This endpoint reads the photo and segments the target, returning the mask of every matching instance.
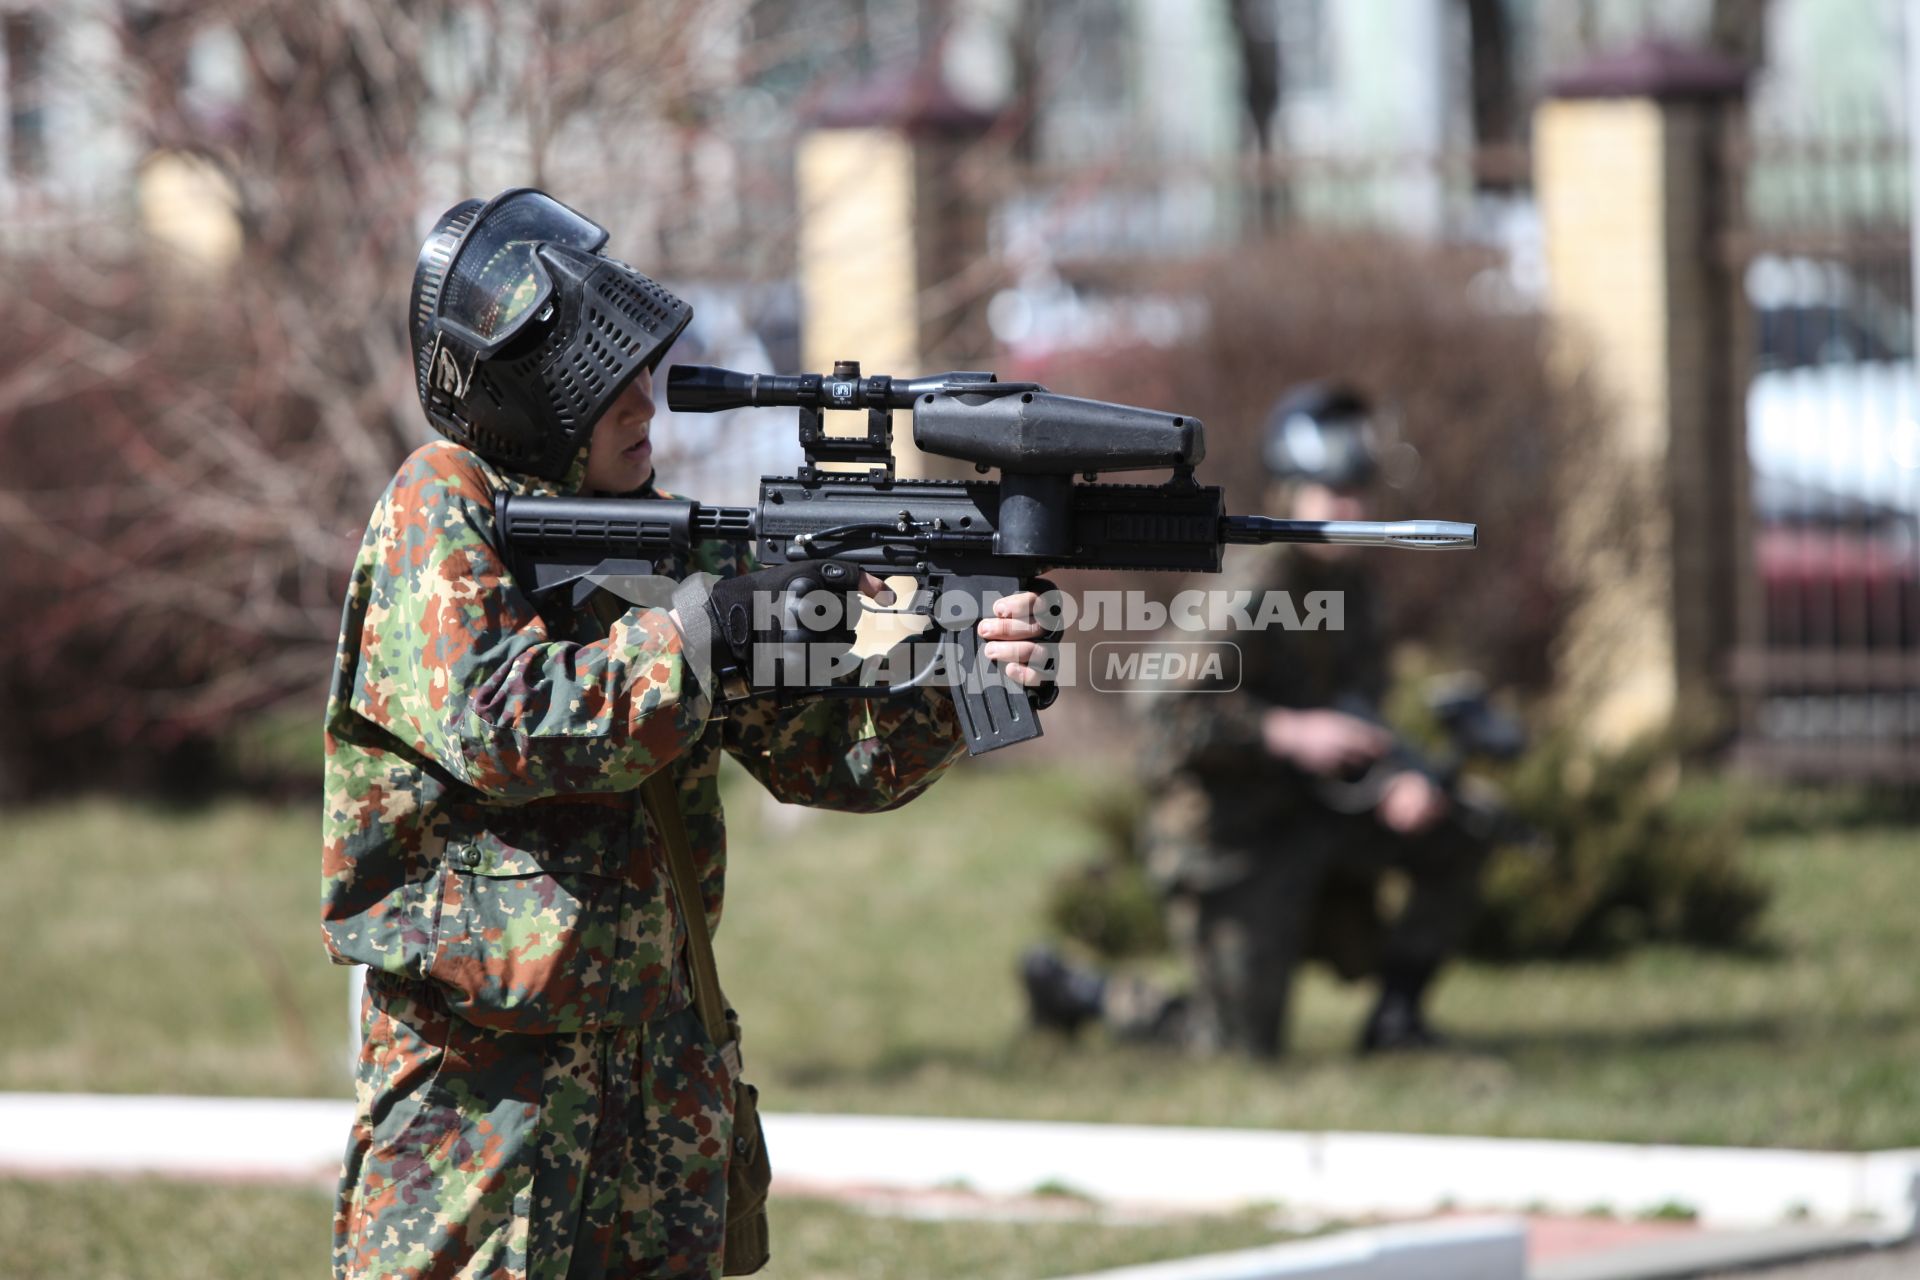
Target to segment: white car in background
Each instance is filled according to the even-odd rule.
[[[1870,684],[1861,679],[1865,657],[1920,653],[1920,420],[1907,279],[1864,275],[1830,262],[1778,258],[1756,260],[1745,281],[1757,328],[1757,369],[1746,391],[1747,445],[1753,480],[1755,563],[1761,582],[1767,648],[1778,654],[1835,654],[1839,664],[1822,661],[1794,676],[1791,662],[1763,694],[1760,730],[1772,742],[1817,748],[1833,742],[1898,744],[1920,740],[1920,690],[1889,674]],[[1802,682],[1812,672],[1830,670],[1838,681]]]
[[[1760,257],[1746,271],[1746,294],[1754,313],[1758,349],[1756,371],[1747,391],[1747,449],[1754,476],[1805,490],[1822,490],[1841,502],[1862,502],[1920,514],[1920,408],[1916,395],[1912,314],[1905,301],[1909,287],[1903,264],[1898,279],[1850,270],[1840,264],[1804,258]]]

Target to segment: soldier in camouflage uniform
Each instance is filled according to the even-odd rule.
[[[1192,994],[1174,995],[1143,981],[1077,969],[1044,947],[1027,953],[1022,969],[1035,1022],[1067,1030],[1100,1017],[1119,1035],[1274,1057],[1285,1051],[1293,970],[1304,954],[1323,954],[1347,977],[1377,971],[1381,993],[1359,1037],[1363,1052],[1428,1047],[1441,1041],[1425,1020],[1422,1003],[1436,973],[1471,924],[1486,843],[1453,819],[1448,796],[1434,779],[1397,757],[1394,739],[1378,720],[1389,672],[1371,576],[1347,546],[1308,545],[1229,549],[1229,579],[1256,592],[1285,592],[1304,611],[1320,591],[1340,600],[1341,631],[1268,629],[1236,636],[1243,656],[1238,688],[1202,696],[1166,695],[1154,699],[1142,775],[1153,795],[1143,834],[1149,869],[1166,896],[1170,929],[1191,959],[1197,981]],[[1297,519],[1367,519],[1365,492],[1377,469],[1366,405],[1355,392],[1315,383],[1281,399],[1270,421],[1267,460],[1275,479],[1274,514]],[[1396,918],[1383,922],[1376,902],[1380,873],[1390,867],[1405,872],[1411,891]]]
[[[782,801],[867,813],[905,804],[933,782],[961,750],[949,695],[782,704],[769,694],[726,703],[700,682],[683,586],[673,610],[597,602],[589,613],[536,605],[501,554],[494,526],[494,494],[652,493],[650,373],[691,312],[647,278],[599,252],[605,233],[545,196],[523,190],[450,210],[424,247],[411,305],[422,400],[444,439],[410,455],[375,508],[350,579],[326,723],[322,925],[335,961],[369,966],[354,1117],[333,1231],[336,1277],[635,1277],[720,1275],[734,1092],[730,1066],[691,1009],[685,931],[663,867],[661,837],[635,790],[655,770],[672,770],[712,925],[721,918],[727,851],[716,775],[725,753]],[[1014,597],[981,627],[1016,679],[1033,684],[1031,598]],[[755,564],[707,547],[653,566],[662,578],[753,576]]]

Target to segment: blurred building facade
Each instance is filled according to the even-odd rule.
[[[1218,0],[774,0],[559,6],[572,34],[536,30],[520,11],[446,1],[395,9],[416,16],[401,168],[390,175],[414,237],[453,198],[525,181],[545,185],[607,223],[623,255],[688,291],[700,311],[682,358],[788,369],[844,354],[901,366],[980,362],[1042,373],[1065,353],[1189,341],[1205,319],[1205,301],[1156,284],[1158,268],[1299,228],[1360,229],[1422,243],[1478,245],[1492,256],[1476,297],[1489,309],[1555,306],[1580,246],[1554,248],[1540,215],[1538,109],[1565,75],[1609,51],[1658,44],[1706,49],[1755,69],[1686,155],[1695,204],[1678,223],[1671,182],[1643,193],[1662,210],[1666,254],[1693,254],[1705,273],[1685,299],[1662,276],[1659,315],[1679,316],[1697,349],[1661,376],[1718,388],[1692,412],[1720,443],[1679,472],[1704,493],[1705,522],[1649,551],[1668,565],[1638,597],[1673,620],[1706,597],[1673,586],[1692,571],[1739,578],[1702,651],[1598,637],[1630,684],[1650,679],[1669,691],[1620,721],[1624,734],[1679,709],[1689,685],[1734,708],[1743,744],[1785,768],[1911,769],[1920,738],[1920,591],[1915,549],[1920,443],[1913,438],[1909,26],[1903,0]],[[202,268],[241,260],[283,190],[245,171],[260,151],[258,37],[249,6],[0,0],[0,88],[6,99],[0,245],[27,256],[74,234],[134,243]],[[788,425],[750,416],[680,422],[662,415],[659,456],[675,487],[730,501],[794,459]],[[356,32],[343,15],[342,84],[380,89],[378,27]],[[1611,429],[1669,443],[1672,423],[1628,404]],[[369,359],[383,368],[402,350],[397,310]],[[290,48],[336,48],[318,21],[290,29]],[[1719,549],[1675,578],[1674,557],[1702,537]],[[395,423],[409,417],[404,372],[387,389]]]
[[[110,82],[118,47],[111,24],[100,14],[39,4],[0,5],[0,84],[5,100],[4,166],[0,166],[0,224],[9,247],[31,247],[36,238],[77,217],[111,226],[129,214],[140,153],[103,85]]]

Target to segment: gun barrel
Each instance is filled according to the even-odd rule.
[[[1223,542],[1244,544],[1291,543],[1324,543],[1428,549],[1471,549],[1477,545],[1477,525],[1470,523],[1433,520],[1379,521],[1301,521],[1252,516],[1224,517]]]

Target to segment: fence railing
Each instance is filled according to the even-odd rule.
[[[1438,239],[1495,239],[1514,192],[1524,192],[1530,176],[1526,151],[1518,146],[1447,151],[1318,154],[1283,152],[1265,158],[1166,164],[995,165],[964,176],[970,197],[988,204],[990,248],[1017,255],[1027,246],[1044,245],[1052,260],[1066,263],[1173,257],[1222,249],[1264,229],[1303,226],[1382,230]]]
[[[1910,153],[1906,137],[1888,132],[1754,136],[1738,130],[1723,145],[1728,221],[1722,241],[1735,308],[1734,386],[1743,388],[1746,447],[1752,478],[1752,566],[1730,673],[1740,704],[1738,754],[1749,763],[1797,776],[1920,780],[1920,402],[1915,385]]]

